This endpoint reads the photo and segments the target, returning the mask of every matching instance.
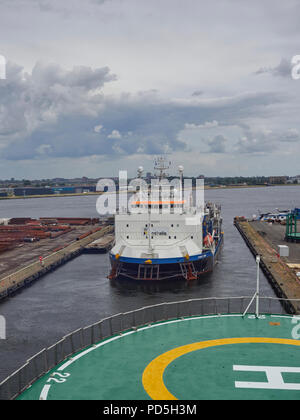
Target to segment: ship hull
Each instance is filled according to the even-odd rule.
[[[221,235],[220,239],[215,245],[215,252],[207,251],[189,258],[189,260],[182,258],[178,258],[158,260],[153,259],[149,264],[142,260],[129,258],[121,258],[117,259],[113,254],[110,254],[111,272],[109,276],[110,279],[121,280],[126,280],[130,279],[136,281],[157,281],[176,280],[180,279],[190,281],[195,280],[208,273],[212,272],[218,256],[223,240],[223,235]]]

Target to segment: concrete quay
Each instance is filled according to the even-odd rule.
[[[53,239],[45,239],[35,243],[27,243],[10,251],[1,254],[0,259],[0,299],[10,296],[16,291],[38,279],[42,276],[54,270],[61,265],[81,254],[86,246],[94,241],[99,239],[112,232],[112,226],[104,226],[99,229],[92,228],[90,226],[76,228],[61,237]]]
[[[300,298],[300,279],[296,274],[299,270],[295,269],[300,263],[300,244],[295,243],[291,244],[284,241],[284,237],[285,227],[278,224],[270,224],[260,221],[249,221],[243,217],[235,217],[234,224],[237,228],[254,256],[260,255],[261,259],[261,268],[275,291],[278,297],[288,299],[289,303],[285,309],[291,313],[300,314],[300,304],[292,300]],[[280,257],[278,253],[278,245],[285,245],[289,246],[290,253],[289,257]]]

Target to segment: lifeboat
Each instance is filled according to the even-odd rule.
[[[206,235],[204,239],[204,243],[203,241],[205,247],[209,247],[211,246],[213,242],[213,238],[211,234],[210,233]]]

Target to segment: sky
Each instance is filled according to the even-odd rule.
[[[300,0],[294,0],[209,0],[19,0],[0,0],[0,56],[5,57],[5,78],[1,76],[0,59],[0,179],[35,179],[61,177],[104,177],[117,176],[119,170],[127,170],[129,176],[135,176],[138,167],[143,166],[146,171],[152,171],[154,158],[163,154],[172,162],[174,174],[178,165],[184,165],[186,175],[227,176],[300,175],[300,78],[291,76],[297,72],[292,58],[300,54]]]

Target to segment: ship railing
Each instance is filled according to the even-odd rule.
[[[54,368],[77,353],[106,339],[133,329],[137,330],[144,326],[159,322],[168,321],[174,319],[209,315],[220,316],[228,314],[243,314],[247,308],[247,316],[255,316],[256,307],[254,302],[249,306],[252,297],[234,297],[218,298],[203,298],[161,303],[156,305],[143,307],[139,309],[117,314],[103,319],[98,322],[72,332],[68,334],[51,346],[42,350],[31,358],[20,368],[0,383],[0,400],[12,400],[16,398],[37,380],[48,373],[49,377],[44,379],[49,382],[56,378]],[[271,314],[282,315],[300,313],[300,299],[285,299],[270,297],[260,297],[260,316]]]

